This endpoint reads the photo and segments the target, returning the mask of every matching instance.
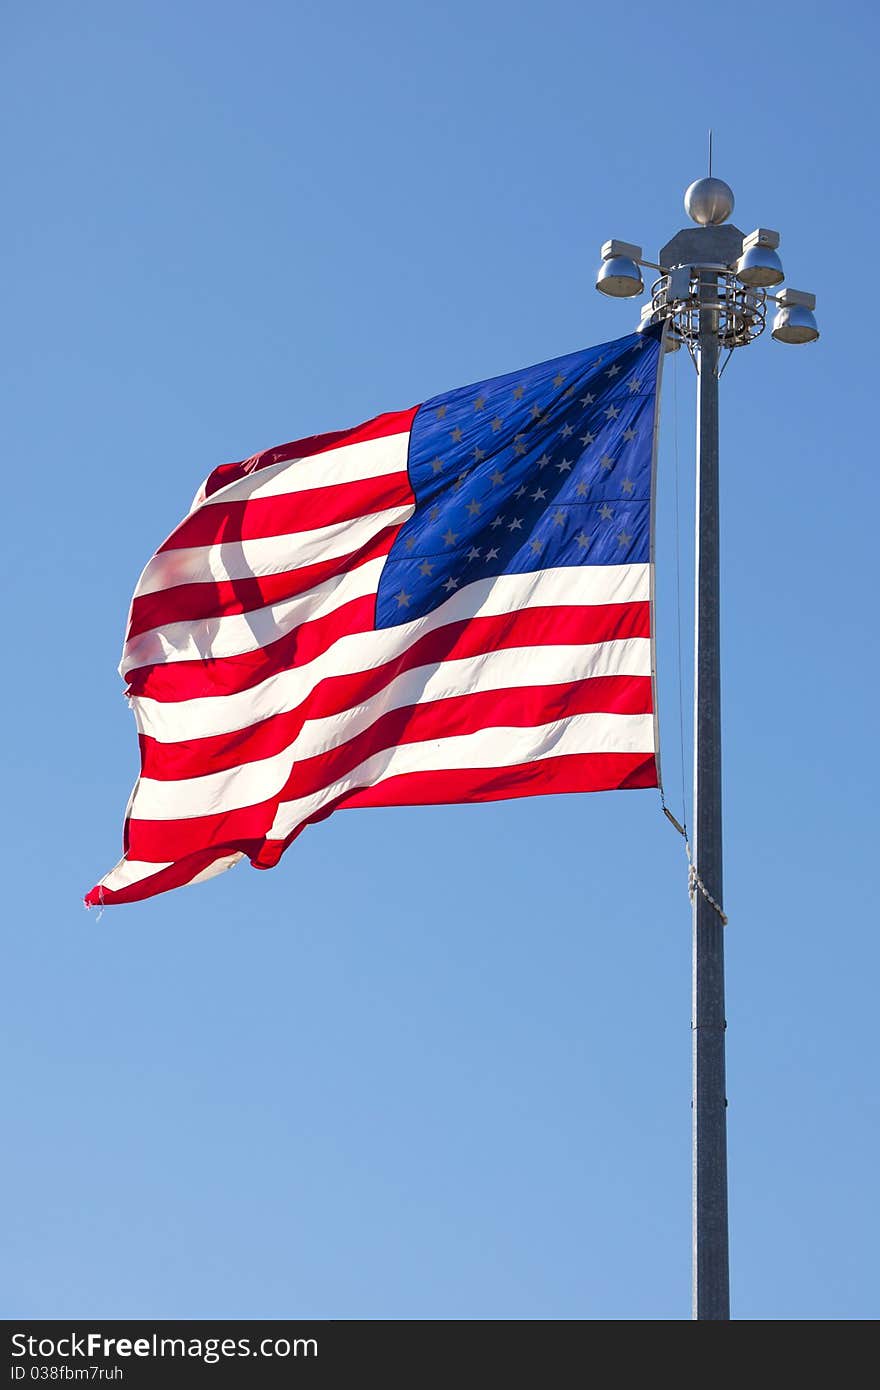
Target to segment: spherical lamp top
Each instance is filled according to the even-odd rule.
[[[734,196],[730,187],[722,180],[712,177],[704,177],[692,183],[687,189],[684,196],[684,205],[689,217],[699,225],[718,225],[729,219],[734,207]]]

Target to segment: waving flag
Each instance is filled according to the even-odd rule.
[[[126,813],[123,858],[86,897],[87,904],[124,903],[211,877],[247,855],[257,868],[271,868],[303,828],[339,808],[480,801],[527,795],[656,786],[650,627],[652,479],[660,342],[651,330],[435,397],[414,409],[380,416],[359,427],[291,443],[213,471],[186,517],[148,563],[134,594],[121,667],[139,730],[142,768]]]

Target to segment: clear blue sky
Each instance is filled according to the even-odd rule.
[[[349,812],[308,831],[271,874],[249,869],[142,905],[86,915],[80,896],[115,860],[138,748],[115,668],[133,582],[211,467],[282,441],[408,406],[436,392],[624,334],[638,311],[592,291],[599,246],[609,235],[642,242],[649,255],[685,222],[680,194],[705,168],[706,125],[716,127],[715,171],[735,187],[737,225],[778,227],[789,284],[817,292],[822,341],[798,350],[763,340],[734,359],[722,382],[725,783],[733,1313],[747,1319],[863,1319],[877,1316],[877,974],[876,323],[865,288],[877,225],[874,131],[869,124],[878,24],[871,5],[749,4],[692,18],[650,4],[450,4],[37,3],[6,13],[4,53],[4,345],[6,737],[2,1187],[4,1316],[676,1319],[690,1316],[690,921],[683,850],[649,791],[472,806]],[[689,641],[694,370],[681,352],[665,377],[658,556],[664,750],[671,803],[680,804],[673,526],[675,439],[680,462],[685,636]]]

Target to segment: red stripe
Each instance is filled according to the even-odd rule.
[[[142,775],[155,780],[171,781],[210,774],[276,755],[293,743],[307,719],[317,719],[360,704],[376,693],[377,684],[387,667],[353,676],[323,680],[296,709],[284,712],[248,728],[201,739],[166,744],[148,736],[141,735]],[[594,677],[579,683],[584,687],[576,702],[582,712],[646,713],[651,711],[651,678],[617,675]],[[466,731],[465,721],[456,720],[457,700],[472,701],[497,692],[482,692],[438,701],[456,733]],[[511,717],[489,721],[504,724],[547,722],[543,718],[519,720],[514,707]],[[390,713],[410,725],[412,705]],[[488,644],[482,650],[500,650],[502,646],[524,645],[521,634],[516,643]],[[348,687],[351,698],[339,703],[343,691],[338,687]],[[562,691],[569,688],[562,684],[546,689]],[[363,683],[360,690],[355,689],[358,679]],[[400,673],[396,668],[387,680]],[[398,669],[400,660],[389,664]],[[448,735],[450,726],[441,731]]]
[[[566,755],[500,769],[467,769],[401,774],[375,786],[352,791],[339,803],[342,807],[443,804],[465,801],[491,801],[526,795],[641,788],[658,786],[654,754],[598,752]]]
[[[493,727],[532,727],[586,712],[651,713],[651,678],[606,677],[549,686],[479,692],[391,710],[380,716],[369,728],[328,751],[292,763],[290,775],[277,793],[266,801],[240,810],[168,821],[133,819],[129,820],[130,856],[136,859],[167,861],[183,851],[233,839],[232,823],[242,826],[240,833],[252,837],[269,829],[279,803],[316,793],[352,771],[372,755],[400,745],[462,735]]]
[[[349,572],[364,563],[388,554],[401,527],[396,524],[379,531],[357,551],[280,573],[242,579],[186,584],[136,597],[133,601],[127,637],[133,637],[145,631],[179,622],[221,617],[249,611],[295,597],[325,581]]]
[[[230,483],[279,462],[307,457],[341,447],[408,431],[420,406],[406,410],[382,414],[356,427],[309,437],[266,450],[245,460],[220,466],[211,473],[205,484],[205,496],[209,497]]]
[[[316,529],[409,503],[414,500],[407,473],[399,471],[391,474],[262,498],[223,502],[201,508],[185,519],[160,548],[160,552],[291,534]]]
[[[141,900],[188,882],[218,858],[237,851],[245,853],[256,868],[270,868],[277,864],[284,850],[308,825],[327,818],[336,809],[372,806],[445,804],[497,800],[536,795],[653,787],[658,784],[653,754],[594,753],[562,756],[500,769],[467,769],[401,774],[377,785],[346,792],[281,841],[247,837],[237,831],[266,819],[253,808],[223,818],[231,834],[208,847],[187,852],[178,840],[180,859],[154,876],[118,891],[94,887],[84,900],[90,905],[111,905]]]
[[[188,883],[198,874],[219,859],[235,852],[258,853],[262,841],[254,841],[246,850],[244,844],[212,847],[186,856],[169,865],[154,875],[121,889],[114,890],[97,885],[86,895],[84,901],[87,906],[110,906],[142,900]]]
[[[246,844],[262,840],[271,828],[279,800],[277,795],[252,806],[205,816],[166,821],[131,819],[125,825],[124,844],[127,857],[134,860],[165,862],[182,858],[210,848],[214,859],[222,853],[230,853],[244,848]]]
[[[316,793],[351,772],[372,755],[401,745],[470,734],[491,727],[529,728],[590,712],[636,714],[651,713],[651,679],[635,677],[604,677],[552,685],[481,691],[403,707],[383,713],[371,726],[339,746],[308,758],[297,759],[293,773],[280,801]]]
[[[329,712],[338,712],[369,697],[401,671],[457,656],[475,655],[505,646],[582,644],[649,635],[650,612],[647,601],[619,604],[535,607],[487,617],[464,618],[425,633],[396,658],[370,671],[325,679],[314,688],[321,691],[327,681],[350,682],[347,693]],[[170,702],[249,689],[271,675],[304,663],[305,650],[327,650],[327,634],[336,630],[336,637],[372,629],[362,605],[376,603],[372,596],[351,602],[323,618],[313,620],[258,651],[225,658],[156,664],[128,673],[131,693]],[[309,637],[308,628],[321,625],[318,642]]]
[[[118,891],[95,886],[84,901],[93,906],[139,901],[187,882],[216,860],[236,851],[246,853],[255,869],[271,869],[306,826],[328,818],[334,810],[368,806],[438,806],[454,802],[504,801],[515,796],[539,796],[564,792],[610,791],[636,787],[657,787],[656,768],[652,753],[568,753],[564,756],[508,767],[467,767],[455,770],[400,774],[372,787],[361,787],[343,794],[295,830],[286,840],[265,840],[276,802],[210,818],[215,824],[215,841],[206,849],[202,840],[191,847],[186,821],[178,821],[177,860],[166,869]],[[136,826],[138,848],[149,849],[150,835],[157,821],[143,821]],[[151,858],[139,852],[136,858]]]
[[[273,868],[287,847],[309,825],[325,819],[336,810],[357,807],[445,804],[500,800],[537,795],[654,787],[658,785],[654,754],[590,753],[567,755],[496,769],[464,769],[400,774],[374,786],[349,790],[301,825],[285,840],[268,840],[251,862],[257,868]]]
[[[224,658],[149,665],[126,673],[129,695],[167,701],[225,695],[256,685],[281,670],[287,670],[309,663],[344,636],[374,630],[375,594],[368,594],[342,605],[330,613],[302,624],[274,642],[255,650]]]

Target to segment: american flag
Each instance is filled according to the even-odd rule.
[[[660,347],[657,331],[650,330],[434,397],[417,408],[381,415],[355,428],[297,441],[215,470],[200,489],[189,513],[148,563],[134,593],[120,670],[139,729],[141,768],[125,817],[123,858],[85,897],[88,904],[126,903],[214,876],[246,856],[256,868],[271,868],[305,827],[339,808],[482,801],[546,793],[657,786],[650,621],[652,480]]]

